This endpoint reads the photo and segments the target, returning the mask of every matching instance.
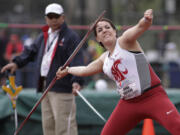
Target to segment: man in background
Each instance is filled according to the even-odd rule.
[[[68,27],[65,21],[65,17],[63,7],[58,4],[54,3],[48,5],[45,10],[45,18],[47,26],[43,27],[43,32],[39,34],[39,35],[36,39],[33,44],[25,48],[23,52],[20,56],[15,57],[12,62],[3,67],[1,71],[2,72],[9,69],[13,72],[18,68],[20,68],[24,66],[31,61],[37,60],[37,79],[38,85],[37,89],[40,93],[47,88],[47,87],[56,75],[58,68],[64,64],[80,42],[80,39],[78,35]],[[54,85],[43,100],[41,104],[42,112],[42,119],[43,131],[44,135],[77,135],[76,113],[76,109],[75,100],[73,93],[75,93],[75,90],[80,90],[81,86],[83,82],[82,78],[77,77],[70,75],[68,76],[56,81]],[[69,66],[82,65],[83,61],[82,51],[80,51],[75,57]]]

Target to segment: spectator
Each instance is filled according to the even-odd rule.
[[[13,72],[18,68],[20,68],[24,66],[31,61],[35,61],[37,59],[37,79],[38,84],[37,89],[40,92],[44,91],[48,87],[50,83],[56,75],[56,72],[61,65],[62,67],[80,42],[80,37],[72,30],[68,27],[65,21],[65,16],[63,8],[61,5],[54,3],[48,5],[45,10],[45,18],[47,26],[43,27],[43,30],[31,45],[26,47],[23,52],[20,56],[16,56],[11,63],[7,64],[1,71],[2,72],[9,69]],[[75,90],[80,90],[81,85],[83,82],[82,78],[70,75],[60,80],[57,80],[51,89],[41,103],[42,116],[43,134],[46,135],[77,135],[76,110],[75,98],[74,98],[73,94]],[[83,64],[83,58],[81,49],[74,58],[70,64],[70,66],[81,65]]]
[[[10,39],[6,47],[5,56],[5,58],[9,63],[11,59],[16,56],[20,55],[21,51],[22,53],[23,47],[22,42],[20,40],[18,36],[19,35],[13,34],[11,34],[10,37]]]

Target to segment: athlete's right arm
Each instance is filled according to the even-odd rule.
[[[103,53],[99,58],[95,60],[86,66],[81,66],[67,67],[66,69],[62,70],[61,71],[61,66],[58,70],[56,74],[57,78],[59,79],[67,75],[67,74],[71,74],[77,76],[89,76],[102,72],[103,68],[104,58],[105,57]]]

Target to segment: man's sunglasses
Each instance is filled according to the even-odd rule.
[[[50,19],[54,19],[53,18],[57,19],[62,15],[54,14],[49,14],[46,16]]]

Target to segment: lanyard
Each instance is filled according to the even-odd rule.
[[[53,39],[49,44],[49,39],[48,37],[47,46],[47,53],[49,51],[53,43],[58,35],[58,34],[57,32],[56,37],[55,35]]]

